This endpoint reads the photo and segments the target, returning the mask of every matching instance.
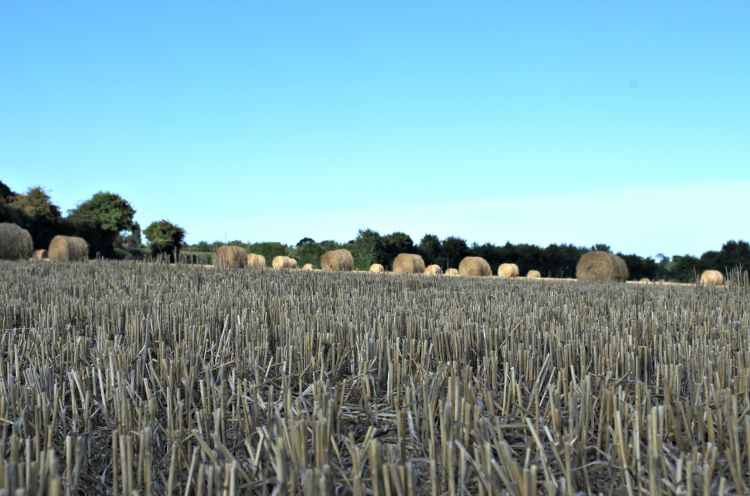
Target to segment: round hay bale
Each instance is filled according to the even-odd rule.
[[[352,254],[347,249],[337,249],[335,250],[327,251],[320,257],[320,266],[323,271],[352,271],[354,268],[354,262]]]
[[[224,245],[217,248],[214,260],[214,265],[218,268],[224,269],[235,268],[243,268],[247,266],[248,258],[247,252],[242,247]]]
[[[289,256],[280,255],[273,258],[272,263],[272,267],[277,270],[284,269],[297,269],[297,261]]]
[[[47,258],[47,250],[45,249],[38,249],[33,251],[31,258],[33,260],[42,260]]]
[[[648,277],[644,277],[640,279],[639,282],[644,283],[650,283],[651,281]]]
[[[29,232],[17,225],[12,223],[0,223],[0,259],[12,260],[21,259],[27,259],[31,257],[33,250],[33,241]]]
[[[424,274],[429,275],[436,276],[444,274],[440,266],[436,264],[432,264],[428,266],[424,269]]]
[[[459,276],[460,274],[457,268],[449,268],[445,271],[444,275],[449,276]]]
[[[502,263],[498,268],[497,275],[502,278],[510,278],[519,277],[520,273],[519,267],[514,263]]]
[[[266,261],[265,257],[259,254],[251,253],[247,255],[247,267],[254,269],[264,269],[266,266]]]
[[[378,263],[373,263],[369,268],[369,272],[376,273],[385,273],[385,269],[383,265]]]
[[[412,254],[402,253],[397,255],[393,262],[393,272],[400,274],[420,274],[424,272],[425,266],[423,258],[417,254]]]
[[[312,263],[305,263],[302,268],[302,270],[307,271],[313,271],[314,269],[314,267]]]
[[[541,278],[541,274],[540,271],[536,270],[529,270],[526,277],[529,278]]]
[[[724,275],[720,271],[716,270],[706,270],[702,272],[700,279],[700,284],[703,286],[724,286]]]
[[[576,279],[582,282],[624,282],[628,276],[628,270],[625,261],[620,257],[604,251],[591,251],[583,255],[580,259],[576,267]]]
[[[51,241],[48,250],[48,257],[50,261],[78,261],[87,260],[89,255],[89,250],[88,243],[82,238],[74,236],[68,236],[56,235]]]
[[[492,271],[490,265],[483,257],[467,256],[461,260],[458,270],[461,276],[492,276]]]

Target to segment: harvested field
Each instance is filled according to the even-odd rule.
[[[94,260],[86,263],[52,264],[0,261],[0,410],[3,452],[0,486],[8,494],[284,494],[401,495],[633,493],[693,494],[748,493],[750,477],[750,291],[744,284],[720,288],[634,284],[526,283],[516,279],[400,276],[375,278],[356,273],[207,270],[197,267]]]

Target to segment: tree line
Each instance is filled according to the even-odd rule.
[[[276,242],[253,243],[236,240],[228,243],[218,242],[201,242],[186,248],[189,253],[210,253],[223,244],[241,246],[249,252],[263,255],[268,260],[277,255],[285,255],[295,257],[299,264],[311,263],[317,267],[321,255],[326,251],[339,248],[346,248],[353,254],[356,270],[367,270],[372,263],[380,263],[390,271],[395,256],[400,253],[416,253],[422,256],[426,264],[438,264],[444,269],[457,266],[464,256],[480,256],[486,259],[495,270],[503,262],[517,263],[522,275],[532,269],[539,270],[544,277],[575,278],[575,268],[581,256],[591,250],[612,251],[608,245],[600,244],[589,247],[583,247],[570,244],[551,244],[545,247],[529,244],[469,244],[462,238],[451,236],[441,239],[433,234],[426,234],[417,244],[407,233],[399,232],[383,235],[372,229],[364,229],[359,231],[355,239],[345,243],[329,240],[318,242],[308,237],[302,239],[295,245],[287,245]],[[704,269],[715,268],[726,272],[736,267],[746,268],[750,266],[750,243],[743,241],[729,241],[718,251],[709,251],[698,257],[687,255],[668,257],[662,255],[655,259],[634,254],[616,253],[624,258],[628,266],[631,280],[646,279],[692,282]]]
[[[40,186],[19,195],[0,181],[0,222],[14,222],[31,233],[36,248],[47,248],[52,237],[58,234],[76,235],[88,240],[91,256],[122,259],[156,256],[199,263],[211,263],[211,255],[222,242],[203,242],[185,246],[185,229],[164,219],[151,223],[143,232],[134,218],[135,210],[127,200],[114,193],[98,192],[64,215]],[[400,253],[419,253],[427,264],[438,264],[444,269],[457,266],[463,257],[471,255],[484,257],[494,269],[503,262],[516,263],[523,274],[532,269],[539,270],[545,277],[575,277],[575,267],[582,254],[593,249],[611,251],[609,245],[601,244],[585,247],[568,244],[551,244],[545,247],[529,244],[469,244],[461,237],[451,236],[442,239],[429,233],[416,243],[408,234],[401,232],[381,234],[371,229],[361,229],[353,240],[343,243],[331,240],[319,241],[306,236],[293,246],[277,242],[253,242],[233,241],[225,244],[240,246],[250,252],[264,255],[268,262],[276,255],[293,256],[300,264],[311,263],[317,267],[322,254],[330,249],[346,248],[353,254],[357,270],[367,270],[372,263],[380,263],[390,270],[393,259]],[[705,269],[717,269],[726,272],[736,267],[750,268],[750,244],[745,241],[728,241],[717,251],[709,251],[698,257],[687,255],[645,257],[635,254],[617,253],[625,259],[630,271],[630,279],[648,278],[652,280],[692,281]]]

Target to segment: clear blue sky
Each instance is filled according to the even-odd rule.
[[[189,241],[227,239],[296,241],[303,237],[353,239],[358,228],[406,231],[417,240],[426,232],[461,235],[469,241],[608,243],[615,249],[644,254],[700,253],[732,238],[750,238],[750,175],[750,1],[508,2],[52,2],[8,0],[0,3],[0,179],[19,191],[42,184],[65,210],[100,190],[116,191],[132,203],[142,226],[164,217],[186,227]]]

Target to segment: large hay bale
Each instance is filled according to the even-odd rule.
[[[400,274],[420,274],[424,272],[425,268],[425,264],[423,258],[417,254],[412,254],[402,253],[397,255],[393,262],[393,272]]]
[[[520,273],[519,267],[514,263],[502,263],[498,268],[497,275],[502,278],[510,278],[519,277]]]
[[[47,250],[45,249],[38,249],[33,251],[31,258],[33,260],[42,260],[47,258]]]
[[[385,269],[383,265],[378,263],[373,263],[369,268],[369,272],[376,273],[385,273]]]
[[[314,267],[312,263],[305,263],[302,268],[302,270],[307,271],[313,271],[314,269]]]
[[[529,270],[526,277],[529,278],[541,278],[541,274],[540,271],[536,270]]]
[[[224,245],[219,247],[218,247],[215,253],[214,264],[215,267],[223,269],[234,268],[243,268],[247,266],[248,258],[247,252],[242,247]]]
[[[264,269],[266,266],[266,260],[264,256],[259,254],[251,253],[247,255],[247,266],[252,269]]]
[[[62,262],[67,261],[80,261],[88,259],[89,253],[88,243],[82,238],[74,236],[69,236],[57,235],[52,239],[48,248],[48,257],[50,261]]]
[[[492,271],[490,265],[483,257],[468,256],[461,260],[458,268],[460,276],[492,276]]]
[[[12,223],[0,223],[0,259],[12,260],[23,259],[28,259],[32,255],[33,249],[33,241],[29,232],[17,225]]]
[[[444,274],[440,266],[436,264],[432,264],[428,266],[424,269],[424,274],[436,276]]]
[[[459,276],[460,274],[457,268],[449,268],[445,271],[445,275],[448,276]]]
[[[701,286],[724,286],[724,275],[720,271],[714,270],[706,270],[702,272],[700,279]]]
[[[297,269],[297,261],[289,256],[280,255],[273,258],[272,263],[272,267],[277,270],[284,269]]]
[[[583,255],[580,259],[576,267],[576,279],[582,282],[624,282],[628,277],[628,269],[624,260],[620,257],[604,251],[591,251]]]
[[[327,251],[320,257],[320,266],[323,271],[352,271],[354,268],[354,262],[352,254],[347,249],[337,249],[335,250]]]

